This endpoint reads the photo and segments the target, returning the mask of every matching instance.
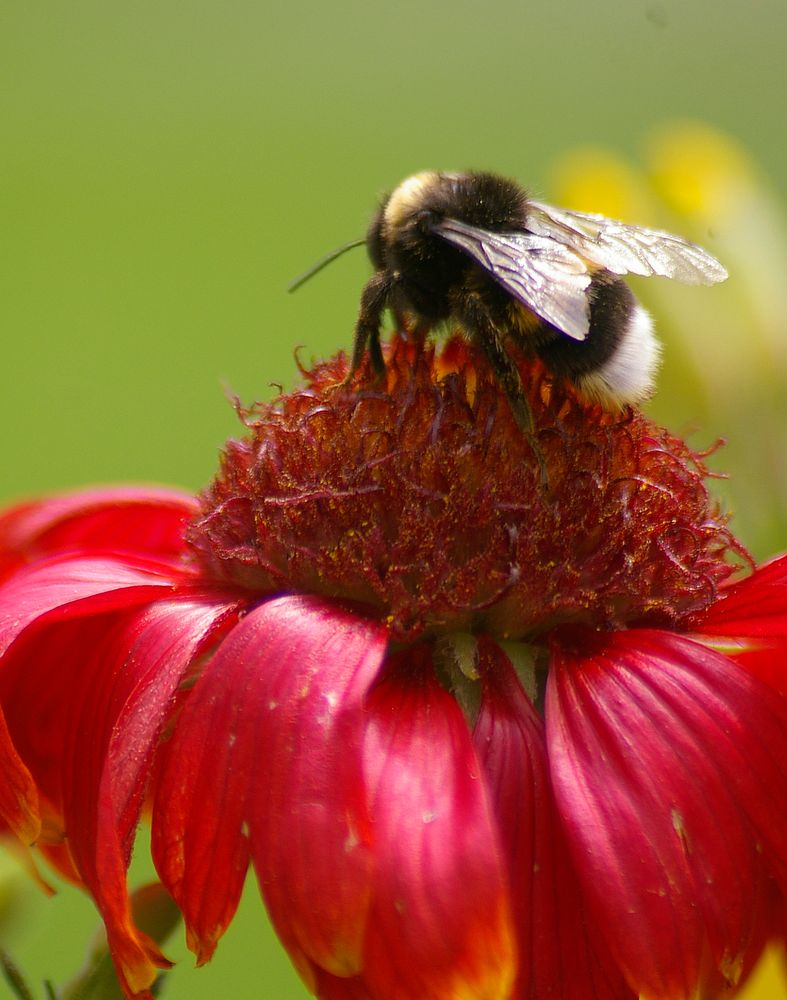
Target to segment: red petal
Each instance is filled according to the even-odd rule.
[[[783,556],[758,568],[752,575],[721,592],[720,597],[701,618],[701,628],[717,634],[724,635],[775,639],[783,645],[787,631],[787,556]]]
[[[25,633],[11,648],[2,664],[5,703],[16,744],[43,791],[62,814],[71,855],[82,880],[92,894],[107,925],[109,943],[123,988],[129,996],[151,984],[157,965],[166,964],[154,943],[133,928],[126,891],[125,874],[153,757],[163,727],[172,709],[174,693],[197,653],[237,603],[232,595],[205,593],[158,603],[141,609],[116,611],[57,623]]]
[[[383,629],[318,598],[286,597],[266,602],[251,612],[226,639],[206,669],[185,706],[171,743],[167,746],[154,809],[154,852],[160,873],[185,913],[192,944],[202,961],[207,960],[234,913],[246,868],[250,837],[262,890],[278,931],[303,975],[311,980],[311,960],[333,970],[356,966],[365,922],[370,860],[360,760],[363,696],[376,676],[387,641]]]
[[[361,976],[345,977],[334,976],[318,968],[316,972],[316,979],[313,991],[320,1000],[380,1000],[372,996]]]
[[[199,512],[195,498],[177,491],[158,488],[117,487],[83,491],[16,506],[0,515],[0,577],[21,565],[49,554],[69,550],[112,550],[173,557],[182,552],[184,526]]]
[[[760,940],[757,929],[766,897],[762,855],[751,826],[753,822],[774,861],[787,861],[787,828],[781,803],[787,799],[787,713],[783,700],[724,656],[679,636],[647,630],[611,634],[577,633],[569,646],[555,646],[546,702],[549,756],[559,810],[568,829],[576,866],[588,897],[592,899],[617,960],[634,986],[653,998],[689,995],[716,972],[706,968],[707,952],[721,975],[733,983]]]
[[[363,976],[373,996],[390,1000],[441,1000],[464,997],[492,1000],[508,999],[517,971],[516,944],[501,846],[467,723],[454,698],[440,687],[434,677],[430,650],[423,646],[399,655],[385,682],[376,687],[368,699],[364,767],[370,797],[375,841],[375,897],[369,925]]]
[[[520,948],[520,972],[512,997],[553,997],[562,1000],[635,1000],[584,906],[579,883],[567,851],[553,801],[542,720],[526,696],[508,658],[492,641],[481,639],[478,645],[483,694],[473,737],[492,797],[508,863],[512,899]]]
[[[26,844],[33,844],[39,835],[41,824],[38,807],[38,793],[31,775],[16,751],[10,736],[3,711],[0,708],[0,819]]]
[[[783,556],[758,568],[751,576],[724,590],[720,597],[695,624],[696,630],[710,637],[729,638],[729,654],[781,693],[787,696],[787,556]]]
[[[176,582],[192,581],[193,577],[184,574],[171,564],[127,556],[121,557],[96,557],[60,556],[23,568],[0,588],[0,655],[5,652],[17,636],[33,622],[51,612],[49,620],[96,613],[102,610],[143,603],[163,594],[163,588],[174,588]]]

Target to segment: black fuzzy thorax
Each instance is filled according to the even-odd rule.
[[[489,305],[505,306],[508,296],[492,278],[481,271],[461,250],[449,244],[433,230],[436,223],[449,217],[492,232],[512,232],[525,228],[527,213],[527,198],[521,187],[512,181],[487,173],[468,173],[459,175],[435,175],[433,182],[425,186],[417,203],[397,225],[388,229],[385,223],[385,213],[390,197],[385,198],[372,221],[367,236],[368,253],[376,269],[396,273],[397,279],[392,292],[392,306],[404,311],[413,310],[426,322],[435,323],[448,319],[452,312],[452,292],[475,285],[487,298]]]
[[[451,218],[494,232],[511,232],[525,228],[527,213],[527,197],[522,188],[513,181],[489,173],[471,172],[459,175],[442,175],[424,196],[423,209],[431,213],[438,219]]]

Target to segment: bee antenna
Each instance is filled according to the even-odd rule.
[[[335,249],[320,259],[307,270],[290,282],[287,288],[288,292],[292,292],[298,288],[327,265],[350,249],[366,244],[366,238],[351,241]]]

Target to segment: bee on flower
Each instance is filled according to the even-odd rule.
[[[624,1000],[730,996],[743,982],[769,940],[783,933],[787,876],[787,557],[755,567],[707,490],[704,457],[635,410],[608,412],[550,376],[538,359],[514,356],[550,489],[483,350],[461,338],[419,348],[397,336],[386,349],[383,381],[355,389],[343,354],[306,372],[301,388],[242,412],[245,435],[227,443],[215,481],[197,499],[173,491],[123,488],[84,492],[16,506],[0,519],[3,583],[0,589],[0,810],[8,829],[96,900],[124,995],[144,998],[167,959],[132,919],[125,874],[142,809],[150,817],[155,868],[184,916],[188,943],[200,964],[209,960],[233,917],[249,865],[284,947],[310,991],[326,1000]]]

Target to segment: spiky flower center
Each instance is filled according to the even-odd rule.
[[[538,363],[522,359],[521,368],[549,481],[545,488],[532,446],[514,421],[505,398],[481,355],[460,339],[421,351],[400,338],[389,349],[385,384],[346,387],[347,361],[342,355],[305,373],[305,387],[244,412],[247,436],[227,443],[218,476],[202,498],[203,515],[190,529],[191,552],[211,574],[265,594],[284,591],[316,593],[354,602],[388,623],[394,642],[448,632],[486,632],[501,638],[533,640],[563,622],[618,628],[636,623],[677,624],[711,604],[721,583],[739,568],[741,552],[704,483],[707,473],[699,454],[634,410],[614,415],[580,399],[570,387],[551,385]]]

